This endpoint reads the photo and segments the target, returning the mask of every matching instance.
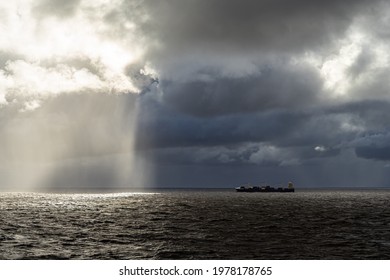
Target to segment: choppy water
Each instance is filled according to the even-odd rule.
[[[294,193],[236,193],[231,190],[216,191],[166,191],[158,193],[86,194],[45,194],[23,193],[0,193],[0,259],[390,259],[390,191],[382,190],[327,191],[301,190]]]

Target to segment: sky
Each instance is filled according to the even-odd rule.
[[[321,1],[313,0],[160,0],[19,0],[0,2],[0,169],[0,189],[46,188],[183,187],[233,187],[243,184],[287,185],[292,180],[297,187],[390,187],[390,1],[368,0]]]

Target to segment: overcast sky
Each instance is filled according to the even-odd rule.
[[[233,187],[240,184],[287,184],[291,179],[297,187],[390,186],[390,1],[369,0],[320,1],[308,0],[53,0],[22,0],[0,2],[0,188],[39,187],[53,188],[68,187]]]

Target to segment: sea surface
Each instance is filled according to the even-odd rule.
[[[385,189],[360,190],[298,190],[294,193],[237,193],[232,190],[179,190],[131,193],[79,194],[8,193],[0,193],[0,259],[288,259],[390,259],[390,191]]]

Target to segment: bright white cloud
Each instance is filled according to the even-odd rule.
[[[389,46],[387,40],[381,40],[377,37],[372,35],[372,31],[362,26],[368,22],[358,17],[350,27],[343,38],[338,41],[335,49],[330,49],[325,52],[306,52],[301,60],[317,68],[320,75],[323,81],[323,87],[326,94],[325,100],[348,101],[371,98],[384,98],[382,92],[374,89],[378,86],[378,76],[382,85],[383,83],[382,77],[385,73],[389,73],[390,65],[390,57],[388,51]],[[359,92],[362,87],[365,91],[363,94]]]
[[[2,32],[0,39],[0,55],[3,54],[3,65],[0,64],[0,103],[4,104],[10,101],[26,98],[25,108],[33,109],[38,105],[32,106],[31,99],[48,97],[62,93],[79,92],[87,90],[114,93],[138,92],[140,90],[133,85],[131,78],[125,72],[126,66],[136,61],[142,54],[142,50],[136,40],[134,34],[128,32],[125,37],[113,36],[116,26],[104,18],[114,8],[118,7],[120,1],[73,1],[75,5],[79,5],[73,14],[63,17],[57,17],[54,13],[46,15],[39,10],[46,6],[39,7],[37,1],[25,0],[19,1],[8,1],[0,4],[0,28]],[[68,62],[75,59],[88,61],[95,71],[83,64],[76,67]],[[134,27],[131,22],[125,21],[124,28],[130,29]]]
[[[37,63],[31,63],[21,60],[9,61],[1,73],[6,83],[6,92],[12,97],[28,96],[43,97],[57,95],[64,92],[73,92],[89,89],[96,90],[104,87],[104,83],[95,75],[94,75],[85,69],[75,69],[69,66],[63,64],[59,64],[54,67],[43,67]]]
[[[326,147],[322,146],[317,146],[313,149],[318,152],[323,152],[327,151]]]

